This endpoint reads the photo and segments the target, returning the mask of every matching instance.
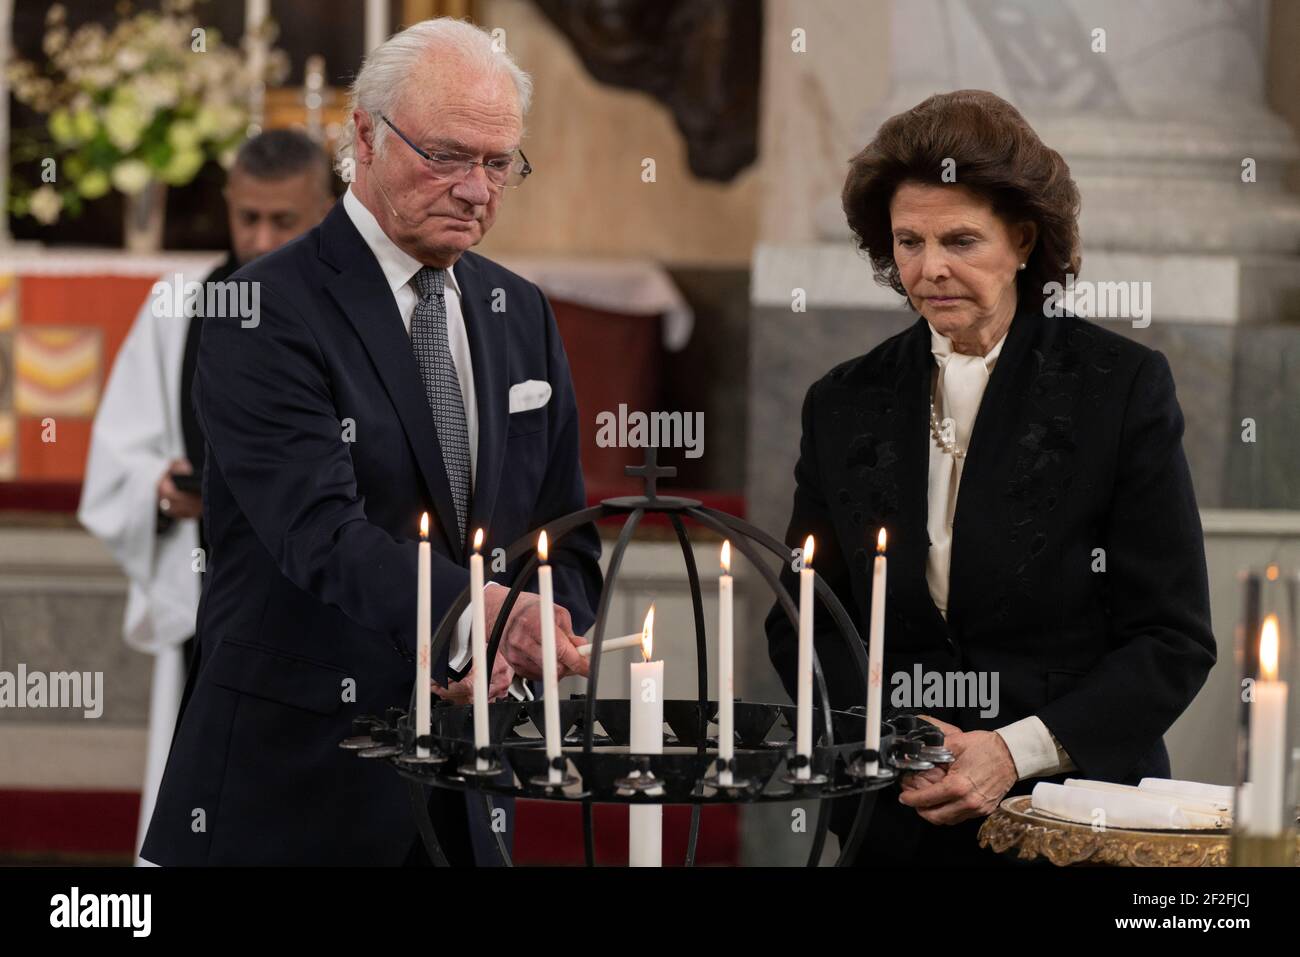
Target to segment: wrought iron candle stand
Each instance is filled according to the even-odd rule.
[[[871,808],[870,794],[892,783],[901,772],[926,770],[953,761],[939,729],[914,715],[900,714],[882,722],[879,753],[865,750],[865,709],[832,710],[821,666],[814,651],[815,698],[821,721],[806,780],[798,776],[805,759],[794,751],[795,706],[737,701],[734,706],[736,740],[729,784],[720,783],[716,739],[709,736],[709,724],[716,721],[717,703],[708,698],[706,629],[699,576],[683,516],[726,537],[764,578],[795,628],[799,610],[755,544],[786,561],[790,552],[783,543],[750,524],[691,499],[658,495],[657,480],[675,475],[675,468],[659,466],[652,447],[643,466],[626,468],[627,475],[644,479],[644,495],[610,499],[550,522],[544,528],[552,544],[582,525],[620,514],[626,518],[610,559],[595,623],[587,694],[559,702],[564,754],[556,763],[562,782],[551,785],[544,741],[543,701],[502,701],[489,705],[490,746],[476,753],[473,732],[473,706],[438,703],[432,710],[431,735],[417,738],[412,723],[415,688],[409,709],[389,708],[386,715],[357,718],[352,736],[339,745],[365,758],[388,760],[409,783],[414,816],[431,861],[446,864],[430,818],[425,787],[478,791],[485,820],[492,816],[492,795],[581,803],[583,812],[585,862],[595,866],[593,804],[690,804],[692,809],[685,865],[694,865],[702,805],[819,800],[819,813],[807,866],[819,864],[829,823],[829,801],[858,796],[857,814],[836,864],[851,864],[862,839]],[[667,515],[681,547],[695,614],[698,697],[664,701],[664,720],[670,731],[661,754],[629,753],[630,702],[597,697],[603,639],[610,604],[623,556],[642,517],[651,513]],[[490,674],[506,621],[523,587],[537,569],[536,530],[506,549],[506,562],[529,556],[516,575],[488,640],[487,659]],[[825,581],[815,575],[815,591],[850,648],[865,692],[868,666],[863,643],[850,617]],[[431,653],[437,660],[470,599],[468,587],[450,607],[433,635]],[[502,835],[494,831],[501,864],[512,863]],[[866,773],[870,761],[876,762],[876,773]],[[534,736],[519,733],[531,725]]]

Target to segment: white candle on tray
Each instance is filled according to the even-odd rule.
[[[417,666],[415,683],[416,701],[416,738],[429,735],[431,730],[430,694],[431,688],[431,548],[428,538],[428,512],[421,516],[417,569],[418,580],[417,591],[417,620],[416,653]],[[424,758],[429,756],[430,748],[417,745],[417,756]]]
[[[718,664],[719,679],[718,702],[718,753],[723,765],[717,774],[721,785],[733,784],[733,773],[727,765],[734,759],[734,657],[733,634],[733,579],[730,573],[730,561],[731,553],[729,541],[724,541],[721,554],[722,573],[719,579],[719,641]]]
[[[657,755],[663,752],[663,695],[664,661],[652,661],[654,608],[653,603],[646,617],[643,632],[643,662],[632,662],[630,669],[630,751],[637,755]],[[662,865],[662,805],[630,805],[629,810],[629,867],[658,867]]]
[[[885,553],[886,541],[885,528],[881,528],[878,535],[877,554],[874,560],[868,648],[868,681],[867,688],[865,749],[879,752],[880,747],[880,736],[884,631],[886,592],[887,561]],[[869,760],[866,764],[866,774],[871,775],[878,774],[879,760]]]
[[[808,759],[796,771],[796,777],[800,779],[811,778],[813,711],[812,713],[814,582],[812,564],[814,545],[813,535],[806,538],[801,558],[797,677],[796,754]]]
[[[483,529],[478,529],[475,533],[470,561],[471,600],[472,606],[471,631],[473,711],[476,765],[479,770],[486,770],[489,764],[488,760],[478,755],[480,751],[489,746],[488,701],[488,680],[486,656],[486,633],[484,587],[484,567],[481,552],[484,536]]]
[[[1288,690],[1287,682],[1277,680],[1279,653],[1279,621],[1277,615],[1269,614],[1261,626],[1259,653],[1260,675],[1254,686],[1254,696],[1250,708],[1248,779],[1250,808],[1246,823],[1249,833],[1258,836],[1278,836],[1284,825],[1283,807],[1286,758],[1286,721]]]
[[[541,622],[543,687],[544,730],[546,752],[548,761],[548,781],[555,785],[562,781],[563,771],[552,766],[556,758],[561,757],[561,746],[559,709],[558,672],[555,630],[552,568],[548,561],[548,540],[546,532],[542,531],[539,536],[537,550],[539,561],[538,576]]]

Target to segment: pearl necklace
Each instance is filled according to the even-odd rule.
[[[949,454],[958,459],[965,458],[966,450],[960,449],[953,440],[946,438],[940,424],[932,397],[930,401],[930,423],[933,436],[945,453]]]

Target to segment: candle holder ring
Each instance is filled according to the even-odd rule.
[[[647,768],[643,769],[638,767],[625,776],[615,780],[615,793],[624,797],[640,797],[645,796],[658,797],[665,793],[663,783]]]
[[[731,783],[721,783],[717,740],[708,733],[718,717],[718,702],[709,700],[708,643],[702,588],[686,520],[726,538],[775,596],[777,613],[797,629],[799,610],[778,572],[790,559],[790,546],[743,520],[690,499],[659,495],[657,481],[675,475],[675,469],[658,466],[656,448],[647,448],[643,465],[626,469],[628,475],[644,480],[644,494],[610,499],[553,520],[517,539],[505,549],[506,577],[511,583],[487,638],[487,668],[491,669],[515,602],[538,570],[537,536],[545,530],[554,551],[573,530],[617,517],[623,524],[609,557],[593,627],[586,694],[558,702],[565,777],[558,786],[549,780],[556,758],[546,755],[543,702],[498,701],[488,705],[491,768],[478,770],[472,704],[430,701],[431,733],[420,745],[462,760],[412,761],[418,744],[408,716],[417,713],[414,688],[406,712],[391,708],[384,718],[354,725],[353,734],[341,746],[364,756],[386,751],[396,772],[407,781],[420,833],[431,861],[445,860],[430,812],[427,787],[481,792],[480,814],[491,815],[490,794],[581,803],[585,864],[595,866],[594,805],[600,803],[691,805],[691,819],[685,864],[694,865],[703,805],[789,801],[792,794],[818,801],[817,821],[809,847],[808,866],[819,865],[830,824],[830,801],[853,798],[858,802],[851,829],[841,840],[839,863],[855,860],[872,808],[871,793],[889,785],[902,773],[952,761],[941,730],[913,714],[880,715],[878,773],[865,774],[866,715],[863,708],[834,709],[817,650],[813,648],[813,754],[802,756],[811,775],[802,779],[790,762],[797,721],[794,705],[733,701],[734,756],[728,763]],[[697,697],[663,701],[666,734],[662,754],[646,756],[630,752],[630,702],[599,697],[603,643],[623,558],[643,517],[652,513],[665,517],[680,545],[695,623]],[[814,597],[845,644],[865,702],[868,682],[867,650],[853,619],[827,581],[813,569]],[[436,661],[448,650],[459,619],[470,603],[469,585],[449,605],[431,639],[430,652]],[[500,864],[512,863],[503,835],[494,831]]]

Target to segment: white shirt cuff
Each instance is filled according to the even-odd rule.
[[[1047,776],[1074,769],[1075,765],[1038,716],[1029,716],[997,730],[998,734],[1002,737],[1014,761],[1019,779]]]
[[[468,666],[472,654],[471,641],[472,617],[473,606],[471,602],[464,610],[458,620],[449,657],[449,667],[458,673]],[[505,587],[495,582],[487,582],[484,587],[484,592],[493,587],[500,588]]]
[[[508,690],[509,695],[520,701],[531,701],[536,699],[530,687],[525,679],[516,674]]]

